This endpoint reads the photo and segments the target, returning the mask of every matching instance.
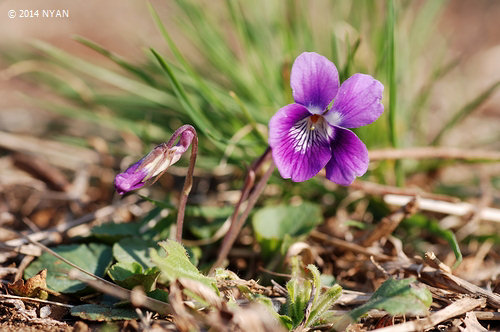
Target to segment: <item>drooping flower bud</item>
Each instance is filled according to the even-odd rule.
[[[118,174],[115,178],[115,185],[116,191],[120,194],[124,194],[131,191],[153,183],[167,170],[167,168],[177,162],[190,146],[192,141],[195,136],[195,130],[190,126],[186,125],[178,129],[174,134],[168,143],[163,143],[157,146],[143,158],[129,167],[125,172]],[[180,135],[179,142],[173,147],[173,141]]]

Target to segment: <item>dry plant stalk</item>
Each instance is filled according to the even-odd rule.
[[[378,253],[370,249],[357,244],[336,238],[327,235],[323,233],[316,230],[313,230],[310,234],[311,237],[315,239],[320,241],[325,242],[331,245],[343,248],[343,249],[351,251],[355,253],[362,254],[368,257],[372,256],[379,261],[389,261],[397,259],[396,257],[392,257],[387,255]]]
[[[449,202],[458,202],[461,200],[455,197],[441,194],[429,193],[417,188],[410,188],[398,187],[371,182],[366,181],[362,181],[358,179],[350,185],[350,188],[360,190],[368,194],[373,195],[383,195],[391,194],[409,196],[419,196],[423,198],[427,198],[437,200]]]
[[[432,314],[428,317],[423,319],[419,319],[395,325],[374,330],[378,332],[415,331],[422,331],[431,328],[444,321],[453,317],[458,316],[470,311],[479,306],[484,305],[484,299],[464,298]]]
[[[419,204],[419,200],[418,196],[411,200],[403,207],[397,211],[382,219],[381,222],[376,225],[375,229],[372,230],[362,242],[362,245],[368,247],[378,240],[387,236],[391,234],[404,219],[412,215],[418,211]]]
[[[453,275],[444,271],[427,266],[423,266],[419,264],[415,264],[398,262],[388,262],[383,266],[388,270],[403,270],[406,272],[417,276],[419,281],[438,288],[450,290],[460,293],[475,296],[480,296],[486,299],[489,305],[496,309],[500,309],[500,295],[499,295],[475,285],[459,277]]]
[[[429,251],[424,254],[424,261],[430,266],[434,268],[439,269],[443,271],[451,274],[452,273],[451,268],[442,262],[438,259],[434,252],[430,251]]]
[[[419,202],[419,206],[421,210],[429,211],[458,216],[465,216],[476,211],[476,206],[472,204],[464,202],[458,202],[454,203],[438,200],[421,198]],[[480,219],[496,222],[500,222],[500,209],[490,208],[486,207],[479,212]],[[407,204],[413,197],[405,195],[397,195],[389,194],[384,196],[384,201],[388,204],[402,206]]]
[[[369,151],[369,156],[371,161],[384,160],[411,159],[447,159],[470,160],[476,160],[495,161],[500,160],[500,152],[496,151],[480,150],[471,150],[449,147],[414,147],[416,148],[394,149],[387,149],[373,150]]]
[[[275,167],[273,161],[254,188],[256,173],[263,165],[266,161],[271,159],[271,150],[269,147],[260,158],[252,165],[247,174],[244,185],[239,200],[231,217],[231,224],[229,229],[225,236],[220,249],[218,257],[216,261],[211,268],[209,274],[213,274],[216,268],[221,267],[229,253],[229,252],[246,220],[251,211],[264,189]],[[238,217],[240,207],[246,199],[247,201],[247,206],[242,215]],[[254,189],[251,194],[250,192],[253,187]]]

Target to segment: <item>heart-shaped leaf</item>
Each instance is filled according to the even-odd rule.
[[[163,258],[157,251],[151,251],[151,257],[153,261],[162,273],[160,277],[163,283],[165,281],[172,282],[180,278],[185,278],[195,280],[211,287],[215,287],[215,279],[203,275],[198,270],[191,262],[188,257],[186,251],[182,245],[172,240],[169,240],[159,243],[160,246],[166,254]]]
[[[102,244],[90,243],[91,244],[71,245],[62,245],[52,249],[57,253],[74,264],[89,272],[102,277],[112,260],[112,253],[110,247]],[[70,280],[67,273],[74,268],[48,253],[43,253],[41,256],[26,268],[24,275],[26,279],[30,278],[43,269],[47,269],[47,287],[58,292],[65,293],[72,293],[82,290],[87,287],[85,283],[75,280]]]
[[[323,221],[320,207],[314,203],[305,202],[297,206],[282,205],[263,208],[256,212],[252,220],[253,226],[257,240],[261,246],[263,256],[267,256],[274,255],[280,248],[283,255],[290,245],[299,238],[308,234],[319,224]],[[286,241],[286,246],[282,246],[286,237],[292,237]]]

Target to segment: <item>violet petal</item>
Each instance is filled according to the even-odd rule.
[[[381,83],[369,75],[361,74],[355,74],[341,84],[332,108],[325,116],[328,122],[332,125],[337,125],[346,128],[355,128],[369,124],[376,120],[384,112],[384,107],[381,101],[383,93],[384,87]]]
[[[311,115],[307,108],[299,104],[290,104],[280,109],[271,119],[269,125],[269,144],[272,149],[272,153],[273,159],[280,173],[283,178],[290,178],[296,182],[306,181],[316,175],[326,164],[331,157],[330,140],[331,127],[321,118],[315,123],[316,127],[311,130]]]
[[[336,95],[339,87],[339,83],[338,72],[334,64],[325,57],[313,52],[304,52],[296,58],[291,70],[290,83],[293,91],[293,95],[295,102],[307,107],[312,114],[321,114],[327,107]]]
[[[351,184],[357,176],[362,176],[367,170],[369,162],[368,151],[363,142],[350,130],[338,127],[334,127],[334,137],[331,143],[332,157],[325,167],[326,173],[326,177],[330,180],[338,184],[346,186]]]
[[[144,180],[147,175],[147,171],[144,169],[136,170],[142,162],[142,158],[141,160],[130,166],[125,172],[118,174],[115,178],[115,188],[117,192],[121,195],[144,186]]]

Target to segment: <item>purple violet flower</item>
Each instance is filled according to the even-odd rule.
[[[381,102],[384,86],[370,75],[354,74],[339,86],[338,72],[334,64],[325,57],[313,52],[305,52],[297,57],[292,67],[290,82],[295,103],[284,106],[271,118],[269,125],[269,144],[272,150],[273,159],[282,177],[291,179],[295,182],[301,182],[311,178],[325,167],[327,179],[341,185],[350,185],[357,176],[362,176],[367,170],[369,162],[367,147],[354,133],[346,128],[355,128],[372,123],[383,113],[384,108]]]
[[[189,147],[195,135],[191,130],[184,130],[180,135],[179,142],[174,146],[169,148],[167,143],[163,143],[157,146],[149,153],[144,157],[129,167],[125,172],[118,174],[115,178],[115,187],[117,192],[121,195],[128,192],[142,187],[147,184],[153,184],[167,169],[167,168],[178,161],[182,155]]]

